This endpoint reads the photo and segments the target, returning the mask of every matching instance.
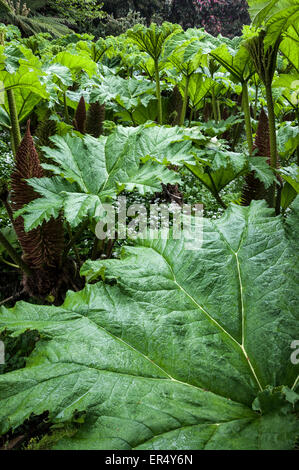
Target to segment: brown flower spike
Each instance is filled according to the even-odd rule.
[[[269,124],[268,117],[263,108],[262,108],[259,119],[253,150],[257,150],[256,155],[265,157],[268,164],[270,165],[270,143]],[[254,172],[251,172],[245,176],[245,184],[243,189],[241,198],[242,202],[242,205],[246,206],[249,205],[252,200],[256,200],[267,199],[267,191],[264,185],[260,180],[256,178]]]
[[[85,134],[86,130],[86,106],[85,101],[83,96],[82,96],[78,104],[75,114],[73,122],[73,124],[76,130],[80,132],[81,134]]]
[[[56,282],[55,275],[59,269],[64,243],[63,223],[58,219],[45,222],[35,229],[25,233],[23,218],[20,216],[15,219],[14,224],[17,236],[23,251],[23,259],[36,275],[30,284],[33,284],[30,289],[31,293],[37,295],[47,295],[53,286],[53,282]],[[27,182],[26,180],[32,178],[39,178],[43,177],[43,170],[40,164],[39,158],[30,131],[30,121],[28,121],[26,133],[17,151],[15,167],[11,177],[12,187],[12,194],[11,201],[13,213],[15,212],[38,197],[40,197]],[[26,275],[24,281],[25,287],[28,282]],[[37,282],[39,278],[44,282]]]

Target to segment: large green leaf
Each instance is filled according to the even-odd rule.
[[[167,42],[165,48],[163,58],[165,62],[170,62],[176,69],[179,72],[186,76],[190,76],[197,70],[200,65],[207,65],[207,55],[209,51],[206,50],[204,41],[201,41],[205,34],[202,30],[190,29],[185,32],[173,35]],[[196,53],[193,53],[194,49],[194,42],[196,45]],[[190,44],[192,47],[192,53],[190,53]]]
[[[73,54],[68,51],[64,51],[66,52],[61,52],[56,55],[52,63],[58,63],[70,69],[72,73],[76,74],[81,73],[83,69],[90,77],[97,72],[97,67],[95,62],[85,55],[81,54]]]
[[[189,96],[192,107],[197,108],[200,106],[203,99],[216,85],[215,81],[211,77],[207,77],[200,73],[196,73],[191,76],[189,84]]]
[[[233,180],[239,176],[245,174],[248,170],[248,160],[245,155],[245,154],[227,151],[210,144],[209,146],[202,150],[197,150],[197,159],[196,163],[191,163],[185,162],[185,166],[214,194],[220,191]]]
[[[295,72],[287,74],[282,74],[274,79],[273,84],[273,88],[280,88],[279,92],[282,97],[286,99],[291,107],[292,107],[296,110],[298,107],[299,102],[298,98],[299,94],[299,73],[295,71]]]
[[[283,54],[289,61],[299,74],[299,57],[298,53],[299,41],[299,28],[295,25],[291,25],[287,32],[284,36],[282,41],[280,45],[280,49]]]
[[[53,217],[57,219],[64,205],[64,198],[71,193],[73,196],[77,194],[79,190],[77,186],[68,182],[60,177],[53,177],[51,178],[34,178],[30,179],[30,184],[42,197],[35,200],[34,203],[30,204],[21,211],[21,213],[26,212],[25,221],[25,229],[30,230],[40,225],[44,220],[48,221]],[[85,210],[87,212],[86,207]]]
[[[294,153],[299,145],[299,136],[298,127],[292,123],[293,122],[286,121],[277,131],[277,138],[278,152],[281,159],[290,158]],[[298,84],[299,86],[299,81]]]
[[[31,68],[25,65],[21,65],[17,71],[10,73],[6,71],[0,71],[0,81],[3,82],[5,90],[12,89],[14,92],[15,99],[18,116],[20,122],[24,121],[26,118],[32,111],[42,98],[47,98],[48,94],[46,88],[42,82],[42,72]],[[5,96],[3,107],[5,112],[9,115],[9,108],[7,98],[7,96]]]
[[[18,68],[20,64],[20,60],[25,58],[24,54],[20,47],[18,47],[14,44],[4,46],[0,45],[1,55],[0,63],[1,65],[1,69],[5,70],[10,73],[11,73],[15,72]]]
[[[192,145],[191,140],[184,140],[184,133],[170,128],[149,127],[145,128],[141,127],[131,128],[120,127],[108,137],[103,137],[96,139],[88,135],[83,138],[74,136],[56,136],[52,138],[55,148],[43,148],[44,155],[51,160],[51,164],[42,164],[44,168],[53,172],[59,178],[53,182],[47,178],[32,179],[28,182],[42,197],[33,201],[17,212],[24,217],[26,230],[31,230],[52,216],[58,216],[59,209],[64,211],[64,215],[72,226],[80,224],[85,217],[99,217],[102,210],[102,203],[124,189],[132,190],[136,187],[140,193],[155,192],[161,190],[161,182],[168,183],[175,183],[180,179],[177,173],[169,170],[161,163],[176,163],[189,158]],[[66,179],[66,186],[62,184]]]
[[[249,7],[249,11],[252,21],[255,26],[263,26],[266,28],[267,34],[265,41],[265,46],[273,45],[284,32],[288,33],[289,29],[294,27],[298,31],[299,21],[299,0],[267,0],[269,1],[261,0],[248,0]]]
[[[211,54],[225,69],[229,71],[234,79],[238,82],[242,82],[247,81],[252,76],[254,72],[254,68],[248,51],[244,46],[239,44],[235,45],[232,41],[231,45],[224,44],[212,51]]]
[[[279,173],[286,182],[291,185],[298,195],[299,191],[299,168],[294,162],[291,166],[285,167],[278,170]]]
[[[181,27],[177,25],[166,22],[164,22],[161,26],[157,26],[155,23],[151,23],[150,27],[146,28],[146,27],[140,24],[135,25],[132,29],[128,30],[127,33],[128,37],[137,45],[141,52],[145,52],[151,56],[154,60],[158,61],[161,55],[166,42],[175,34],[181,31]]]
[[[41,100],[42,96],[28,89],[21,87],[17,87],[19,88],[14,89],[14,94],[16,106],[18,114],[19,122],[21,123],[25,121],[36,106]],[[7,97],[5,103],[5,107],[8,112],[9,106],[8,108]]]
[[[243,120],[241,115],[235,114],[237,115],[230,115],[226,120],[222,120],[217,122],[213,120],[210,120],[206,122],[197,122],[196,125],[203,133],[211,137],[215,137],[220,135],[232,128],[235,125],[239,123],[243,122]]]
[[[117,104],[116,110],[134,110],[140,105],[147,106],[151,100],[156,99],[155,90],[155,84],[144,79],[142,80],[131,78],[124,79],[118,76],[111,76],[102,79],[100,84],[93,89],[90,96],[90,101],[94,102],[98,101],[102,103],[107,103],[111,102]]]
[[[22,64],[17,71],[13,73],[11,73],[4,71],[0,71],[0,81],[2,81],[5,89],[13,89],[21,88],[32,92],[39,95],[40,97],[47,98],[47,93],[45,88],[41,82],[41,77],[42,73],[35,70],[31,70],[31,68]]]
[[[52,63],[54,64],[44,66],[43,69],[46,75],[45,82],[50,85],[52,81],[53,82],[56,83],[56,82],[60,82],[66,87],[71,86],[73,82],[72,80],[72,76],[69,68],[59,63]]]
[[[286,235],[282,219],[273,215],[264,202],[256,201],[247,208],[234,206],[218,221],[204,220],[203,245],[189,251],[183,240],[142,240],[134,247],[127,247],[121,260],[110,260],[86,263],[82,270],[90,280],[100,275],[116,280],[116,285],[100,283],[89,285],[81,292],[69,293],[63,307],[41,306],[20,302],[12,309],[1,308],[0,326],[17,335],[28,329],[40,331],[41,339],[28,360],[27,368],[0,375],[0,433],[22,424],[32,413],[40,414],[48,410],[52,421],[68,421],[75,412],[85,412],[85,421],[74,436],[59,442],[55,447],[62,449],[292,449],[299,429],[293,412],[298,390],[298,366],[291,363],[291,342],[299,336],[294,271],[298,254]]]
[[[179,164],[183,161],[193,160],[193,158],[191,154],[192,148],[191,136],[199,138],[202,136],[199,131],[182,128],[178,126],[170,128],[171,127],[157,126],[146,126],[142,132],[142,137],[136,143],[136,153],[141,158],[147,156],[149,156],[158,161],[165,164]]]

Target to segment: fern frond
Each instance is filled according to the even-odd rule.
[[[26,3],[15,3],[10,0],[0,0],[0,8],[1,20],[11,23],[19,28],[26,37],[38,33],[49,33],[54,37],[59,37],[73,32],[69,27],[65,25],[65,21],[60,18],[43,16],[39,15],[34,16],[30,16],[30,8],[27,8]]]

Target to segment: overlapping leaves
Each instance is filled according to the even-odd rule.
[[[232,152],[224,149],[218,145],[209,144],[205,149],[196,151],[196,162],[185,162],[185,166],[214,194],[220,191],[233,180],[252,171],[254,171],[257,178],[268,188],[275,180],[274,173],[268,164],[265,158],[256,156],[248,158],[248,156],[243,153]]]
[[[44,155],[55,163],[43,164],[44,168],[51,171],[56,177],[51,179],[47,178],[30,179],[29,183],[42,197],[25,206],[18,214],[24,217],[26,230],[30,230],[36,227],[44,220],[49,220],[50,216],[58,217],[60,211],[63,210],[65,217],[72,226],[77,226],[85,217],[98,218],[102,212],[102,203],[127,187],[130,191],[136,187],[141,193],[160,191],[162,180],[165,184],[178,182],[179,178],[176,173],[167,169],[163,163],[169,163],[176,164],[191,157],[192,141],[184,139],[184,131],[178,132],[176,128],[150,127],[145,128],[141,126],[136,128],[125,128],[119,127],[112,135],[98,139],[88,136],[83,138],[67,135],[63,137],[57,136],[52,138],[55,148],[44,148]]]
[[[41,339],[28,361],[26,368],[0,376],[0,433],[17,426],[33,413],[38,414],[48,411],[53,422],[69,421],[75,412],[84,412],[84,422],[74,436],[56,443],[56,448],[75,449],[293,449],[298,429],[294,413],[298,396],[298,367],[290,361],[291,341],[298,336],[298,311],[296,307],[296,286],[294,277],[297,254],[293,241],[296,237],[293,230],[286,236],[282,220],[274,216],[265,203],[259,201],[246,208],[234,206],[218,221],[205,220],[202,245],[191,251],[186,250],[185,240],[142,240],[134,247],[127,248],[122,259],[86,263],[82,271],[90,280],[100,275],[116,280],[116,285],[100,283],[89,285],[81,292],[69,294],[62,308],[41,306],[20,302],[11,310],[2,308],[0,315],[0,328],[5,328],[17,335],[28,329],[40,331]]]
[[[265,41],[265,45],[268,46],[275,43],[283,32],[288,32],[289,28],[293,28],[298,29],[299,21],[299,4],[298,0],[270,0],[266,1],[260,0],[248,0],[249,7],[249,11],[253,24],[257,26],[265,25],[267,32],[267,36]]]

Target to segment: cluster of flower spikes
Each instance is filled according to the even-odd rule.
[[[59,270],[64,244],[64,234],[62,222],[59,218],[55,219],[51,218],[48,222],[44,222],[38,227],[28,232],[25,231],[23,217],[19,216],[14,221],[14,227],[23,252],[23,260],[29,267],[33,273],[33,286],[38,278],[43,278],[42,274],[53,272],[55,278],[55,274]],[[13,213],[21,209],[39,196],[27,182],[26,179],[37,178],[42,178],[44,174],[30,131],[30,121],[28,121],[25,135],[17,151],[15,165],[11,178],[11,186],[12,190],[11,201],[11,205]],[[42,290],[47,291],[48,287],[46,282]],[[27,277],[22,281],[26,284],[28,281]]]
[[[73,127],[83,135],[86,133],[91,135],[97,138],[103,133],[103,123],[105,119],[105,104],[100,104],[99,102],[91,103],[89,107],[88,111],[86,111],[86,105],[83,95],[79,101],[75,114],[73,122]]]

